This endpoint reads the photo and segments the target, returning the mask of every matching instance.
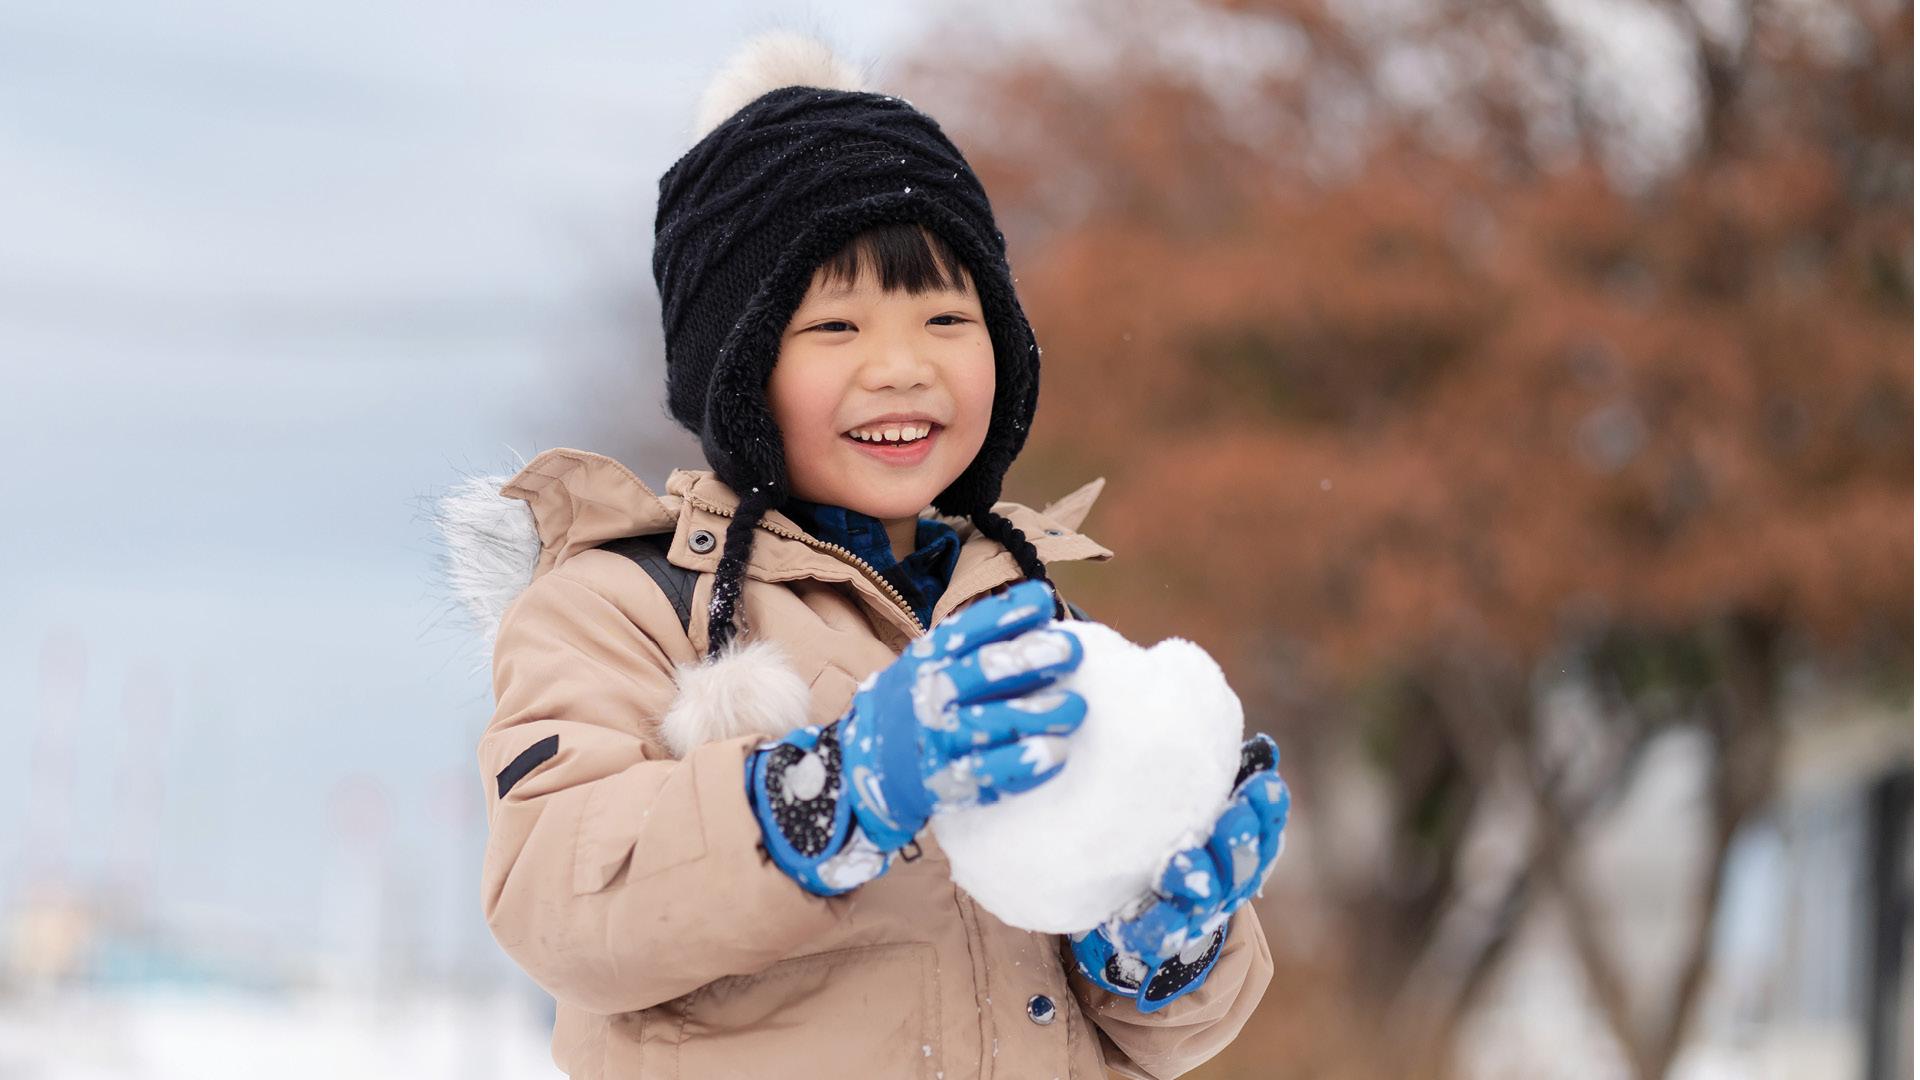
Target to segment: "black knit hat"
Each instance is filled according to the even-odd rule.
[[[829,86],[785,85],[757,95],[715,125],[661,177],[652,268],[662,299],[670,414],[700,438],[709,466],[742,498],[727,534],[709,611],[709,657],[732,639],[739,587],[758,520],[790,495],[783,440],[764,393],[784,331],[818,268],[864,230],[895,223],[918,223],[939,236],[965,264],[975,285],[995,352],[996,386],[988,437],[969,467],[933,499],[940,513],[965,517],[1012,552],[1028,578],[1047,580],[1044,565],[1019,528],[990,509],[999,498],[1004,475],[1025,442],[1037,402],[1040,352],[1014,290],[1004,244],[984,190],[966,161],[933,119],[899,97]],[[789,35],[769,35],[741,52],[751,65],[754,50],[786,49],[790,73],[793,48],[824,47]]]

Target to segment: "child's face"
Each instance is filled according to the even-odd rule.
[[[769,403],[781,431],[792,493],[803,499],[853,509],[881,519],[912,518],[968,467],[986,439],[995,391],[994,350],[973,285],[912,295],[902,291],[884,292],[865,264],[853,288],[818,273],[786,328],[768,386]],[[926,421],[869,422],[896,412],[932,421],[932,433],[919,444],[866,444],[852,438],[849,431],[928,427]]]

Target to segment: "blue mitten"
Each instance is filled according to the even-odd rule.
[[[1071,632],[1046,628],[1055,606],[1045,584],[1027,580],[950,616],[911,644],[899,658],[861,683],[846,714],[825,727],[808,726],[759,748],[747,763],[747,788],[770,858],[802,886],[820,895],[840,894],[886,871],[893,854],[908,844],[936,811],[992,803],[1004,795],[1030,790],[1063,768],[1068,735],[1083,721],[1087,705],[1078,693],[1045,688],[1080,664],[1081,644]]]
[[[1134,998],[1141,1013],[1152,1013],[1201,985],[1219,957],[1231,915],[1263,886],[1282,848],[1291,795],[1278,773],[1278,748],[1271,738],[1261,733],[1244,742],[1233,796],[1203,845],[1176,852],[1163,868],[1154,891],[1092,930],[1073,937],[1070,945],[1080,974],[1109,992]]]

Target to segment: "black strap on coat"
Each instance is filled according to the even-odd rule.
[[[685,632],[690,624],[694,588],[699,572],[675,565],[668,560],[667,554],[673,533],[626,537],[608,541],[596,546],[629,558],[647,572],[673,605]]]

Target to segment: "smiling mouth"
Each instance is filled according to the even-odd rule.
[[[928,456],[932,444],[945,430],[936,423],[926,436],[909,441],[862,440],[850,434],[843,434],[841,438],[869,456],[884,462],[907,465],[917,464]]]
[[[927,420],[924,425],[929,429],[927,434],[913,439],[888,440],[884,438],[862,439],[851,432],[843,433],[842,437],[864,447],[901,447],[910,446],[929,441],[944,430],[942,425]]]

